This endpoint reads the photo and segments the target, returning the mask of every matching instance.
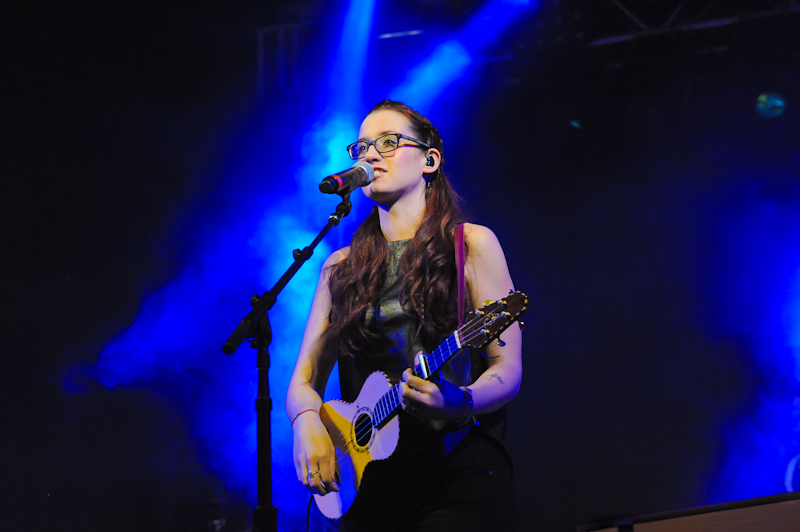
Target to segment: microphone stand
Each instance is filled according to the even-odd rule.
[[[301,250],[295,248],[293,255],[295,261],[284,274],[271,290],[260,296],[253,295],[250,302],[253,307],[252,311],[245,316],[222,347],[223,352],[229,355],[233,353],[244,340],[251,338],[250,345],[257,349],[256,360],[258,379],[256,404],[257,420],[257,505],[253,512],[253,532],[277,532],[277,510],[272,503],[271,468],[271,413],[272,403],[269,393],[268,371],[270,366],[268,348],[272,338],[267,312],[274,306],[278,295],[299,269],[313,254],[315,248],[332,227],[336,226],[351,211],[350,191],[336,193],[343,198],[334,213],[329,216],[328,223],[310,245]]]

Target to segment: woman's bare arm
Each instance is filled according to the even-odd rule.
[[[325,261],[317,286],[295,368],[288,387],[286,402],[287,415],[292,422],[294,437],[293,458],[298,480],[315,493],[325,494],[330,491],[338,491],[335,482],[335,451],[327,431],[321,421],[319,415],[325,387],[336,360],[323,356],[321,338],[328,325],[328,317],[331,306],[331,300],[327,280],[328,267],[339,262],[345,256],[346,250],[338,250]],[[311,478],[309,473],[315,473]]]
[[[522,335],[518,324],[514,323],[501,336],[506,345],[502,347],[493,341],[485,350],[488,357],[488,368],[475,382],[467,387],[472,391],[475,414],[482,414],[496,410],[509,401],[518,393],[522,376]],[[495,234],[486,227],[469,224],[465,228],[465,236],[469,247],[466,274],[475,307],[481,307],[484,301],[502,299],[514,288],[502,248]]]
[[[522,376],[521,333],[518,323],[513,323],[501,336],[506,345],[502,347],[492,342],[485,350],[488,357],[488,369],[473,383],[467,387],[472,393],[474,414],[484,414],[496,410],[508,402],[518,393]],[[480,307],[485,300],[493,301],[503,298],[514,288],[502,248],[493,232],[485,227],[468,224],[465,228],[465,237],[469,250],[465,273],[475,307]],[[404,383],[400,385],[401,400],[404,409],[413,415],[425,419],[452,419],[460,409],[464,394],[454,386],[444,383],[436,384],[413,376],[410,369],[403,374]]]

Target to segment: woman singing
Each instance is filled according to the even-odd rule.
[[[469,223],[461,226],[454,192],[443,171],[443,141],[429,120],[400,102],[384,101],[371,110],[362,123],[358,141],[348,147],[351,158],[365,161],[374,167],[376,179],[362,190],[376,205],[354,235],[350,246],[332,253],[323,267],[287,396],[287,412],[294,428],[294,461],[298,479],[314,493],[323,495],[338,490],[334,447],[319,414],[326,383],[334,365],[338,361],[343,401],[353,402],[369,374],[380,370],[400,385],[400,438],[395,452],[386,460],[375,460],[366,466],[356,501],[340,522],[340,531],[458,531],[519,530],[510,459],[501,444],[505,429],[506,405],[518,392],[522,373],[520,328],[515,324],[503,333],[504,347],[492,342],[482,353],[464,348],[444,369],[434,383],[411,375],[417,353],[428,353],[458,327],[457,234],[463,230],[467,311],[507,295],[513,285],[501,246],[491,229]]]

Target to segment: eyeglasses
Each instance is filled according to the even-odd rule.
[[[398,133],[389,133],[380,136],[371,141],[359,141],[347,146],[348,153],[351,159],[356,160],[364,158],[368,150],[370,145],[374,145],[377,151],[382,154],[394,151],[401,146],[400,139],[405,139],[415,143],[421,148],[430,149],[429,145],[418,140]]]

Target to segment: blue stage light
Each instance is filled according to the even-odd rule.
[[[397,86],[389,95],[390,99],[404,102],[420,109],[427,109],[446,87],[462,76],[465,70],[474,60],[459,41],[451,40],[439,45],[430,56],[408,72],[406,79]]]
[[[504,0],[493,0],[475,14],[455,38],[448,38],[436,47],[428,57],[409,69],[405,78],[390,93],[390,99],[402,101],[425,112],[439,95],[449,86],[463,76],[469,67],[479,61],[487,48],[496,43],[499,36],[514,22],[524,15],[534,12],[539,6],[538,1]]]
[[[245,498],[253,506],[256,500],[256,458],[255,419],[256,375],[253,352],[246,343],[230,358],[221,353],[221,344],[247,311],[249,295],[272,287],[292,261],[292,249],[306,247],[326,223],[339,198],[322,195],[316,189],[322,177],[352,165],[344,148],[357,137],[357,125],[362,113],[361,87],[375,0],[353,0],[345,13],[338,49],[324,90],[318,92],[327,109],[313,120],[304,109],[319,109],[319,102],[305,102],[268,118],[280,126],[282,139],[297,139],[301,160],[291,171],[297,179],[262,180],[272,188],[264,193],[255,186],[250,205],[226,213],[227,226],[208,228],[196,257],[172,283],[147,297],[134,323],[108,343],[88,373],[107,387],[134,386],[146,388],[182,407],[195,439],[199,458],[228,485],[230,492]],[[360,192],[353,193],[354,212],[318,246],[312,258],[285,288],[270,314],[272,329],[270,395],[273,401],[272,416],[273,487],[274,504],[279,508],[280,530],[303,529],[308,493],[297,480],[291,458],[292,432],[285,414],[285,396],[322,262],[335,248],[342,245],[351,219],[359,218]],[[245,176],[268,175],[265,159],[285,160],[285,151],[271,144],[260,148],[275,151],[273,158],[253,155],[251,163],[244,163],[235,171]],[[328,389],[338,393],[338,380],[333,375]],[[233,187],[242,187],[242,179],[234,179]]]
[[[460,32],[459,39],[468,50],[479,51],[494,43],[503,32],[507,30],[508,26],[517,20],[522,16],[537,11],[540,2],[533,0],[528,1],[514,0],[493,0],[486,5],[472,17],[466,27]]]
[[[721,466],[711,483],[711,502],[725,502],[772,495],[800,487],[796,458],[800,453],[800,254],[796,245],[800,238],[800,211],[790,201],[783,205],[766,200],[738,217],[738,221],[728,221],[729,231],[726,246],[729,250],[725,263],[731,265],[721,277],[721,289],[725,294],[725,305],[716,310],[718,325],[726,333],[746,340],[755,363],[751,371],[758,390],[752,404],[744,405],[737,419],[732,419],[723,434],[724,446],[720,456]],[[763,192],[749,191],[750,196],[757,197]]]
[[[780,116],[784,113],[786,105],[785,99],[781,95],[770,92],[759,94],[756,105],[757,112],[764,118],[774,118]]]
[[[375,4],[375,0],[352,0],[344,19],[337,55],[331,68],[329,86],[333,93],[322,96],[338,109],[343,106],[351,110],[354,105],[359,105],[361,100],[361,91],[372,24]]]

